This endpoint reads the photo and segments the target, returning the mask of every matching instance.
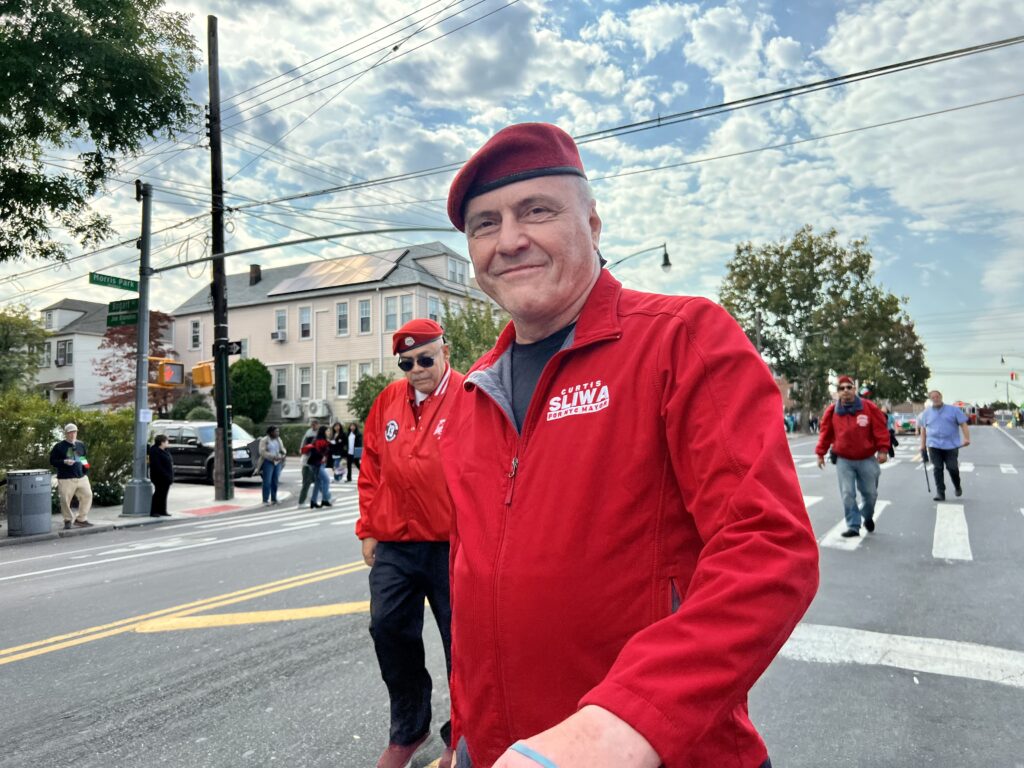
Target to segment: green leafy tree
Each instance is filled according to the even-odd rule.
[[[922,401],[930,372],[925,362],[924,347],[904,306],[906,302],[874,283],[866,241],[854,239],[845,247],[838,242],[835,229],[818,236],[808,224],[798,231],[789,242],[768,243],[757,247],[748,242],[739,244],[727,268],[720,295],[721,303],[736,319],[773,369],[794,384],[794,398],[805,409],[816,410],[829,400],[828,377],[830,371],[848,373],[870,385],[876,399]]]
[[[257,423],[262,423],[271,408],[273,397],[271,389],[272,377],[268,368],[259,360],[252,358],[238,360],[229,367],[230,393],[233,413],[248,417]]]
[[[40,356],[47,334],[33,318],[26,306],[12,306],[0,311],[0,358],[4,362],[0,367],[0,392],[14,388],[25,389],[31,386],[40,364]]]
[[[441,324],[445,331],[445,336],[451,347],[451,364],[454,369],[461,372],[467,372],[474,362],[494,345],[501,331],[507,322],[507,318],[489,303],[469,300],[464,308],[456,308],[446,300],[443,305],[444,310]]]
[[[216,419],[214,412],[205,406],[198,406],[189,411],[186,416],[186,420],[191,421],[212,421]]]
[[[209,404],[207,399],[202,393],[190,393],[184,395],[174,403],[170,413],[171,418],[177,420],[185,420],[190,412],[197,407],[209,408]]]
[[[374,401],[378,396],[391,382],[393,377],[389,374],[381,373],[377,374],[364,376],[360,379],[348,401],[348,409],[354,414],[360,423],[364,424]]]
[[[118,157],[137,155],[146,137],[173,136],[194,124],[199,109],[187,97],[188,76],[198,65],[197,45],[188,30],[188,14],[162,11],[162,0],[9,0],[0,13],[0,181],[0,262],[22,259],[65,260],[68,246],[51,238],[51,227],[59,226],[84,246],[91,246],[112,234],[109,219],[89,210],[88,201],[116,171]],[[75,152],[77,159],[52,158],[54,150]]]

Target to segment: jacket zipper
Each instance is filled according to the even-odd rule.
[[[512,498],[515,480],[519,463],[518,455],[514,455],[512,459],[510,471],[508,473],[509,482],[507,492],[505,499],[505,506],[510,508]]]

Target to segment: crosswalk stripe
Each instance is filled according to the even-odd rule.
[[[933,539],[933,557],[939,559],[969,561],[973,559],[970,544],[967,524],[963,504],[938,503],[936,507],[936,520]]]
[[[1017,469],[1013,465],[1007,464],[1000,464],[1000,469],[1003,474],[1018,474]]]
[[[814,460],[797,465],[798,468],[811,468],[817,466],[817,460]]]
[[[843,538],[841,534],[848,528],[844,519],[827,532],[820,542],[820,546],[829,547],[846,551],[852,551],[858,548],[866,536],[862,534],[858,537]],[[883,512],[890,504],[890,500],[877,500],[875,507],[875,511],[873,519],[877,522]]]
[[[901,459],[897,458],[892,458],[885,463],[880,465],[880,470],[886,470],[891,468],[902,463]]]
[[[975,472],[975,466],[973,462],[964,462],[959,465],[960,472]]]
[[[806,508],[810,507],[816,503],[822,500],[823,497],[817,496],[806,496],[806,495],[802,497]]]

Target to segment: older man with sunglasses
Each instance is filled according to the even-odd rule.
[[[881,464],[887,462],[890,439],[885,415],[869,400],[856,394],[854,382],[850,376],[842,375],[837,380],[838,400],[826,409],[821,419],[820,434],[816,449],[818,467],[824,467],[825,456],[831,446],[836,456],[836,466],[847,528],[841,535],[847,538],[860,536],[861,521],[869,533],[875,531],[874,512]],[[858,489],[863,503],[858,507],[857,496]]]
[[[358,483],[361,516],[355,527],[365,562],[370,566],[371,618],[370,632],[390,699],[391,717],[389,743],[377,763],[377,768],[404,768],[427,739],[431,718],[431,677],[425,666],[422,636],[425,598],[429,602],[442,637],[449,677],[451,672],[449,575],[448,570],[451,505],[442,470],[438,444],[454,397],[447,393],[459,390],[464,376],[451,369],[442,327],[430,319],[413,319],[393,335],[393,350],[405,379],[390,384],[375,400],[365,424],[363,457]],[[450,723],[440,729],[445,748],[439,763],[442,768],[451,766]]]

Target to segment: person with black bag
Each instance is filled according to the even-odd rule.
[[[332,425],[328,440],[331,446],[331,451],[333,474],[333,478],[334,482],[339,482],[341,478],[341,462],[345,458],[348,451],[347,447],[348,441],[344,428],[340,421],[335,421]]]

